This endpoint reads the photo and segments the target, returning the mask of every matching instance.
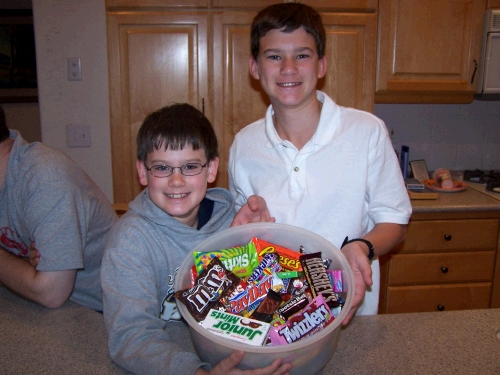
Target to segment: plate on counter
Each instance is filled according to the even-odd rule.
[[[464,190],[468,187],[466,183],[462,181],[453,181],[454,185],[453,188],[447,189],[442,188],[436,185],[435,181],[433,179],[423,180],[422,182],[425,186],[432,190],[437,192],[448,193],[454,193],[459,192]]]

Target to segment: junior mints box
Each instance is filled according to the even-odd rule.
[[[256,346],[261,346],[266,342],[270,328],[270,324],[256,320],[230,314],[212,309],[201,325],[214,334],[251,345]]]

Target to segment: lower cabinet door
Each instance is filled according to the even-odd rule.
[[[387,300],[386,304],[387,308],[386,313],[426,312],[439,311],[471,309],[480,309],[489,308],[490,297],[491,293],[491,282],[483,283],[470,283],[442,285],[404,286],[388,287]]]

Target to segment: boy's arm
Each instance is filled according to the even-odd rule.
[[[28,259],[18,257],[0,248],[0,283],[15,292],[26,298],[34,301],[48,308],[56,308],[61,306],[71,295],[74,285],[76,277],[76,270],[52,271],[42,272],[37,270],[30,264]]]
[[[166,297],[168,287],[171,283],[173,293],[173,271],[168,271],[165,263],[169,259],[163,258],[162,251],[153,251],[156,246],[169,246],[155,241],[160,238],[154,232],[150,235],[138,225],[119,227],[123,224],[119,221],[109,234],[101,269],[101,282],[103,294],[103,315],[108,338],[108,348],[112,360],[132,373],[143,373],[146,368],[149,375],[189,373],[193,374],[203,363],[193,351],[186,350],[190,347],[182,340],[189,340],[188,328],[180,321],[165,321],[159,317],[162,307],[162,298]],[[144,231],[143,235],[137,233],[137,228]],[[170,319],[174,319],[173,314]]]
[[[345,245],[341,250],[348,261],[354,274],[355,282],[355,294],[350,312],[341,324],[346,325],[354,315],[364,297],[367,285],[370,286],[373,284],[372,277],[372,271],[368,257],[368,246],[359,240]],[[375,256],[380,256],[390,251],[404,239],[406,232],[406,225],[391,223],[380,223],[375,225],[372,230],[362,237],[371,242],[374,248]]]
[[[261,197],[257,195],[251,195],[248,200],[239,210],[236,214],[231,225],[231,227],[249,223],[258,222],[276,222],[275,218],[271,216],[267,207],[266,201]]]

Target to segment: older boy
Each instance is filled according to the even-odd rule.
[[[207,189],[207,184],[215,181],[219,161],[216,135],[210,123],[202,113],[188,104],[176,104],[161,109],[149,115],[144,121],[137,136],[137,168],[140,181],[146,188],[129,205],[130,209],[110,231],[103,260],[101,275],[102,280],[105,324],[109,339],[108,344],[111,358],[126,369],[135,373],[162,374],[206,374],[210,367],[196,356],[192,350],[183,346],[176,338],[188,335],[185,325],[175,307],[174,292],[174,278],[182,261],[196,244],[218,231],[229,227],[234,217],[234,203],[229,191],[219,188]],[[210,371],[210,374],[246,373],[234,368],[242,358],[242,352],[235,352]],[[268,367],[252,371],[254,375],[277,374],[286,374],[290,367],[277,361]]]
[[[18,132],[7,128],[4,112],[0,106],[0,283],[17,293],[46,307],[53,308],[61,306],[68,298],[92,309],[102,311],[101,287],[99,278],[100,266],[107,232],[116,219],[116,214],[106,197],[82,169],[61,152],[37,142],[28,144]],[[33,267],[28,260],[30,248],[35,243],[39,253],[38,265]]]
[[[236,208],[244,203],[249,195],[256,194],[266,199],[270,211],[277,221],[306,228],[321,235],[340,248],[347,236],[350,241],[342,249],[356,276],[356,295],[351,312],[343,323],[347,324],[362,300],[358,314],[377,314],[379,283],[378,259],[372,261],[374,284],[369,259],[387,252],[404,239],[405,227],[411,214],[411,207],[393,149],[384,122],[369,113],[339,106],[324,93],[316,90],[317,81],[325,75],[327,62],[324,54],[325,44],[325,31],[319,14],[309,6],[297,3],[274,4],[264,9],[254,18],[251,33],[251,56],[249,64],[251,75],[260,82],[271,102],[265,117],[241,130],[236,136],[230,152],[229,165],[229,188],[235,198]],[[365,293],[366,286],[372,289]]]

